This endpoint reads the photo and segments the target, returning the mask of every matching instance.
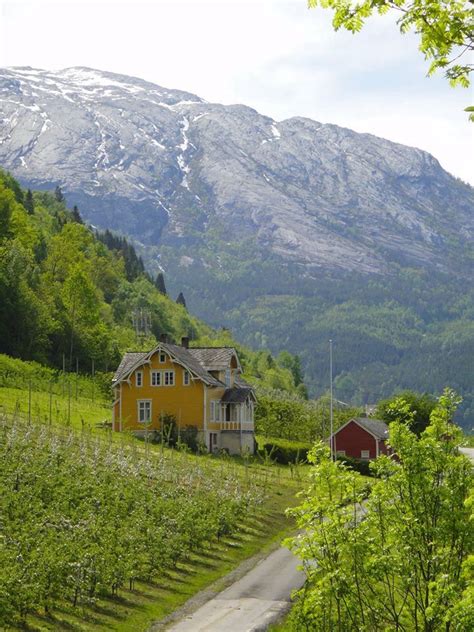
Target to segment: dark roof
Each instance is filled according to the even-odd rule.
[[[182,364],[194,374],[208,384],[214,386],[224,386],[223,382],[217,379],[208,372],[212,370],[224,370],[230,366],[230,362],[232,358],[236,353],[234,348],[228,347],[204,348],[196,348],[188,349],[178,345],[167,343],[160,343],[155,349],[150,352],[130,352],[125,354],[113,378],[113,383],[123,380],[136,367],[143,363],[155,352],[160,348]],[[252,387],[240,378],[236,378],[236,386],[241,387],[252,391]]]
[[[141,360],[145,360],[148,354],[147,352],[127,352],[123,357],[113,377],[113,383],[114,383],[124,378],[131,370],[134,366],[138,364]]]
[[[189,351],[198,362],[208,371],[215,371],[224,370],[230,367],[231,360],[234,355],[237,356],[235,349],[231,347],[199,347],[197,348],[190,348]]]
[[[216,386],[221,386],[224,384],[208,373],[208,371],[197,359],[191,352],[192,350],[178,345],[170,344],[160,344],[161,348],[169,353],[207,383]]]
[[[389,434],[389,430],[388,426],[384,421],[376,419],[370,418],[361,417],[352,419],[360,426],[369,432],[374,435],[379,439],[387,439]]]
[[[253,390],[253,386],[247,382],[240,376],[236,376],[234,379],[234,385],[238,387],[245,388],[247,388]]]
[[[249,396],[253,392],[251,388],[246,388],[232,387],[226,389],[221,399],[221,403],[242,403],[246,401]]]

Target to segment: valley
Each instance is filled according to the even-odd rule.
[[[1,70],[0,162],[27,187],[45,189],[61,186],[70,205],[77,204],[86,221],[99,228],[109,228],[129,237],[153,275],[162,270],[172,296],[184,292],[189,310],[214,327],[228,327],[239,341],[252,347],[277,353],[284,349],[300,355],[310,393],[316,397],[327,391],[327,339],[335,340],[336,391],[340,400],[363,406],[405,387],[438,392],[448,383],[465,396],[457,418],[466,428],[472,424],[473,396],[469,376],[472,370],[474,301],[472,244],[474,189],[444,171],[435,158],[422,151],[332,125],[297,117],[278,122],[242,105],[211,104],[188,92],[172,90],[135,78],[84,68],[70,68],[56,73],[29,68],[14,68]]]

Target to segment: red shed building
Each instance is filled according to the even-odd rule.
[[[383,421],[370,418],[353,418],[340,427],[332,436],[333,444],[333,448],[336,454],[342,456],[347,456],[359,459],[373,459],[388,452],[386,444],[388,437],[388,425]]]

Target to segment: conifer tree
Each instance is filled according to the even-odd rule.
[[[76,205],[74,205],[72,213],[73,220],[77,223],[83,224],[84,223],[79,211],[78,206]]]
[[[183,306],[186,310],[187,309],[186,302],[184,296],[182,292],[180,292],[176,300],[176,303]]]
[[[166,295],[167,295],[167,292],[165,284],[164,276],[162,272],[159,272],[156,277],[155,282],[155,286],[161,294]]]
[[[24,203],[24,206],[28,213],[29,214],[33,214],[34,212],[34,201],[32,193],[30,189],[28,189],[27,192]]]
[[[64,195],[60,186],[56,186],[54,196],[55,194],[55,197],[56,201],[61,203],[65,201],[65,199]]]

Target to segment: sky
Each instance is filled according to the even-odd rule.
[[[418,50],[416,34],[401,35],[392,15],[373,17],[360,34],[353,35],[344,31],[333,32],[330,12],[319,9],[308,11],[305,0],[144,0],[122,2],[95,0],[45,2],[41,0],[0,0],[0,66],[29,66],[51,70],[75,66],[84,66],[140,77],[166,87],[192,92],[209,101],[227,104],[242,103],[278,120],[296,116],[305,116],[324,123],[333,123],[429,151],[454,175],[474,184],[474,125],[469,123],[464,108],[474,103],[473,89],[452,89],[442,75],[426,78],[428,64]]]

